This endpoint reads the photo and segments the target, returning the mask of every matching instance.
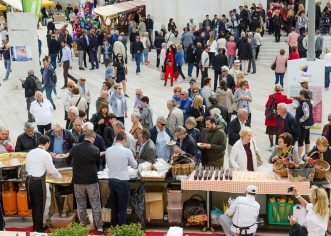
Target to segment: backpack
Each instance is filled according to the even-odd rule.
[[[52,69],[51,72],[51,79],[54,85],[57,83],[57,76],[55,70]]]
[[[276,117],[277,103],[275,101],[275,95],[273,94],[271,103],[269,105],[265,110],[265,114],[266,118],[272,119],[276,119]]]
[[[194,195],[188,200],[184,202],[183,209],[183,215],[184,219],[188,219],[190,216],[197,215],[202,215],[206,214],[205,205],[205,203],[202,197],[198,195]]]
[[[42,84],[40,80],[35,76],[32,76],[33,79],[35,84],[36,90],[37,91],[42,91]]]

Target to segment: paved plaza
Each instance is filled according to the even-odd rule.
[[[132,112],[135,95],[135,89],[139,87],[143,90],[144,95],[149,96],[151,106],[154,112],[154,120],[159,115],[167,116],[168,112],[166,105],[166,101],[172,97],[172,91],[173,87],[168,86],[164,88],[163,83],[160,79],[160,70],[155,66],[156,62],[156,53],[154,49],[149,55],[151,64],[142,66],[140,75],[135,75],[135,62],[131,61],[131,55],[129,55],[128,65],[127,88],[129,97],[127,100],[129,108]],[[253,135],[257,142],[257,147],[261,152],[265,163],[266,163],[270,153],[268,150],[269,146],[269,142],[268,137],[265,133],[264,117],[264,106],[268,95],[273,93],[275,75],[268,64],[263,64],[263,61],[257,61],[257,73],[246,77],[249,83],[253,98],[251,105],[252,109],[252,121]],[[0,96],[0,105],[1,109],[0,116],[0,125],[8,127],[10,131],[10,137],[14,143],[18,135],[23,132],[23,125],[27,120],[26,104],[23,89],[17,90],[12,90],[8,84],[1,79]],[[92,94],[92,100],[90,108],[90,114],[95,113],[95,102],[101,90],[101,86],[104,79],[105,66],[100,64],[100,70],[78,70],[78,58],[74,57],[73,68],[70,72],[77,78],[82,77],[87,78],[87,82]],[[57,89],[58,93],[61,98],[56,98],[53,93],[53,98],[57,108],[54,112],[55,121],[59,122],[64,125],[63,92],[65,91],[60,89],[63,84],[62,68],[57,68],[56,70],[58,77]],[[323,91],[323,98],[324,107],[323,116],[326,120],[327,113],[331,113],[331,91]],[[47,53],[46,40],[46,32],[45,28],[38,29],[39,38],[43,41],[42,57]],[[181,86],[185,89],[189,87],[189,82],[183,82],[181,77],[175,82],[174,86]],[[31,224],[30,220],[20,220],[15,220],[15,226],[29,224]],[[0,70],[1,78],[3,78],[5,73],[3,65],[1,65]],[[128,118],[125,125],[129,129],[131,126],[131,122]],[[312,145],[315,141],[318,135],[312,135]],[[187,75],[187,67],[185,64],[183,70],[185,75]],[[209,76],[213,79],[213,70],[209,70]],[[27,72],[29,68],[20,67],[20,69]],[[10,80],[18,80],[19,78],[10,77]],[[264,164],[266,168],[271,168],[269,164]],[[227,157],[225,159],[225,165],[228,166]],[[6,225],[12,226],[13,220]],[[36,75],[40,78],[40,73],[36,71]],[[60,24],[55,26],[59,28]]]

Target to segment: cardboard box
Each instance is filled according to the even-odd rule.
[[[146,218],[149,223],[151,221],[149,220],[163,219],[164,210],[163,205],[163,192],[148,192],[145,194],[145,198]]]

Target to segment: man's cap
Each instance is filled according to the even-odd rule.
[[[191,83],[196,83],[196,80],[194,79],[192,79],[188,82]]]
[[[251,185],[247,186],[247,190],[246,188],[247,193],[257,194],[257,187],[253,185]]]
[[[240,60],[236,60],[235,59],[234,64],[240,64]]]
[[[302,78],[300,82],[301,83],[308,83],[310,81],[306,78]]]

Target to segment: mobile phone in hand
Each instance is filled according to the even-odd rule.
[[[295,187],[289,187],[288,189],[288,193],[293,192],[294,188]]]

